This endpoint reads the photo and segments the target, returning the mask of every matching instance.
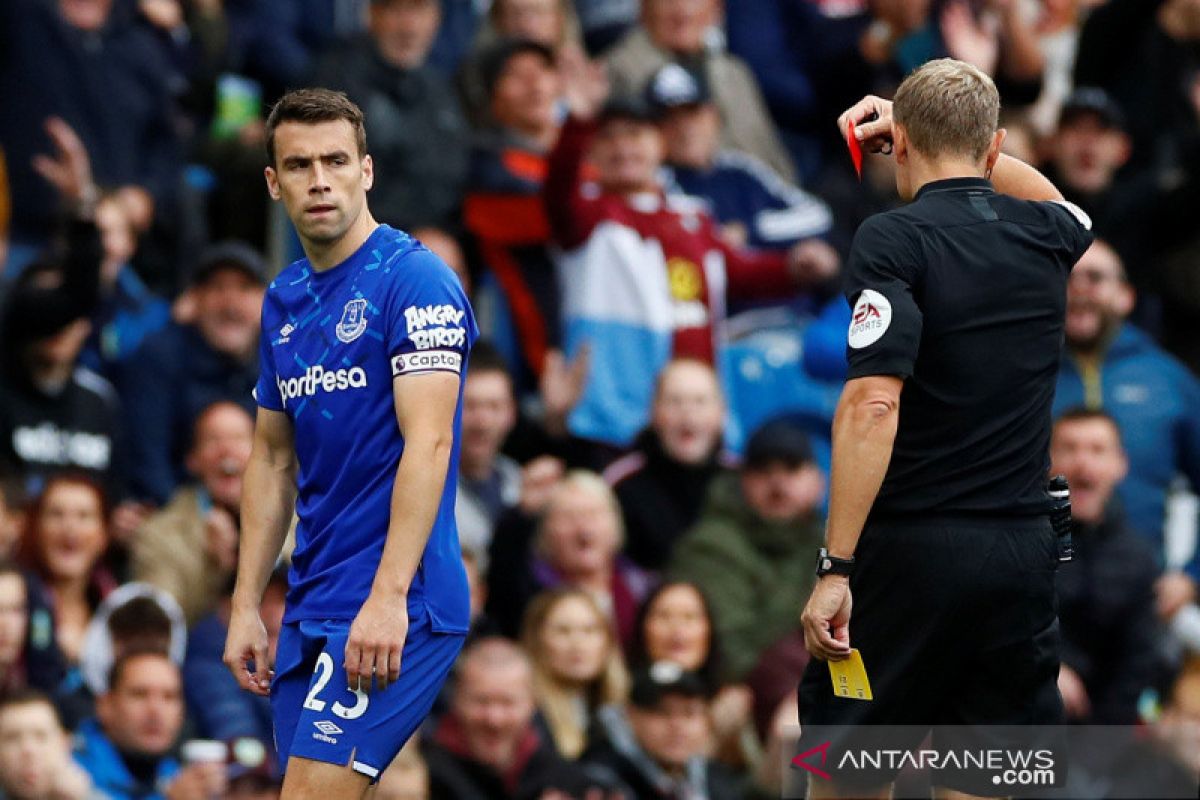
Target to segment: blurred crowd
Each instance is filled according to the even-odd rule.
[[[462,277],[484,332],[466,375],[457,513],[474,617],[472,636],[431,720],[383,776],[375,798],[746,798],[778,796],[786,739],[796,722],[794,686],[808,658],[799,625],[824,528],[832,414],[844,372],[848,309],[837,278],[859,222],[898,204],[889,157],[869,154],[858,177],[832,120],[866,92],[887,96],[910,69],[947,54],[986,69],[1001,90],[1006,151],[1040,167],[1092,218],[1098,239],[1072,273],[1051,458],[1073,487],[1076,559],[1058,572],[1063,655],[1060,687],[1071,722],[1141,725],[1164,773],[1200,769],[1200,550],[1196,545],[1200,467],[1200,21],[1198,0],[257,0],[3,0],[0,8],[0,488],[0,798],[276,798],[280,781],[266,701],[241,692],[221,661],[239,536],[240,483],[251,446],[261,298],[274,273],[302,251],[263,187],[265,111],[288,88],[315,84],[341,90],[362,107],[377,178],[369,203],[378,220],[412,232]],[[262,604],[268,631],[278,634],[288,581],[281,562]]]

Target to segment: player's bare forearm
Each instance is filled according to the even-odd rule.
[[[846,383],[834,418],[832,437],[831,491],[826,546],[832,556],[847,558],[852,557],[864,524],[881,486],[891,457],[897,430],[901,379],[888,376],[871,376],[851,380]]]
[[[1053,183],[1035,168],[1017,158],[1001,153],[992,171],[991,180],[997,192],[1025,200],[1036,201],[1062,200],[1063,196]]]
[[[257,609],[272,571],[282,549],[294,511],[296,495],[296,463],[293,445],[291,423],[284,413],[259,408],[252,450],[243,479],[243,492],[237,581],[233,596],[234,610]]]

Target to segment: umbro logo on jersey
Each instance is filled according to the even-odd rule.
[[[286,323],[280,330],[280,338],[278,341],[279,344],[288,343],[290,340],[290,334],[296,331],[296,326],[291,323]]]

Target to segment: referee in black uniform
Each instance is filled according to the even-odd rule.
[[[1051,506],[1046,490],[1052,400],[1063,337],[1068,273],[1092,241],[1089,220],[1032,167],[999,153],[1005,132],[998,130],[999,96],[991,79],[971,65],[945,58],[925,64],[901,83],[893,103],[867,96],[838,120],[843,134],[852,120],[865,150],[894,152],[898,191],[911,204],[870,218],[857,230],[846,273],[846,295],[854,311],[848,335],[849,373],[834,420],[830,508],[825,549],[818,561],[819,580],[802,615],[807,647],[813,657],[800,685],[801,725],[1040,725],[1061,722],[1062,708],[1057,686],[1059,643],[1055,603],[1056,542],[1047,516]],[[826,661],[846,659],[852,646],[861,653],[875,698],[868,702],[834,696]],[[814,779],[809,786],[816,797],[837,787]]]

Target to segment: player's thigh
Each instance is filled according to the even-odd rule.
[[[314,760],[294,755],[289,761],[281,793],[280,800],[330,800],[334,798],[345,798],[349,800],[356,800],[365,796],[370,785],[371,778],[347,765],[339,765]]]
[[[312,680],[301,707],[300,716],[290,748],[290,754],[314,761],[349,767],[373,780],[383,771],[427,716],[462,646],[463,635],[435,633],[431,630],[428,615],[423,608],[410,609],[410,626],[402,654],[400,678],[383,690],[363,691],[349,689],[344,654],[349,631],[349,623],[325,623],[325,643],[316,660]]]

